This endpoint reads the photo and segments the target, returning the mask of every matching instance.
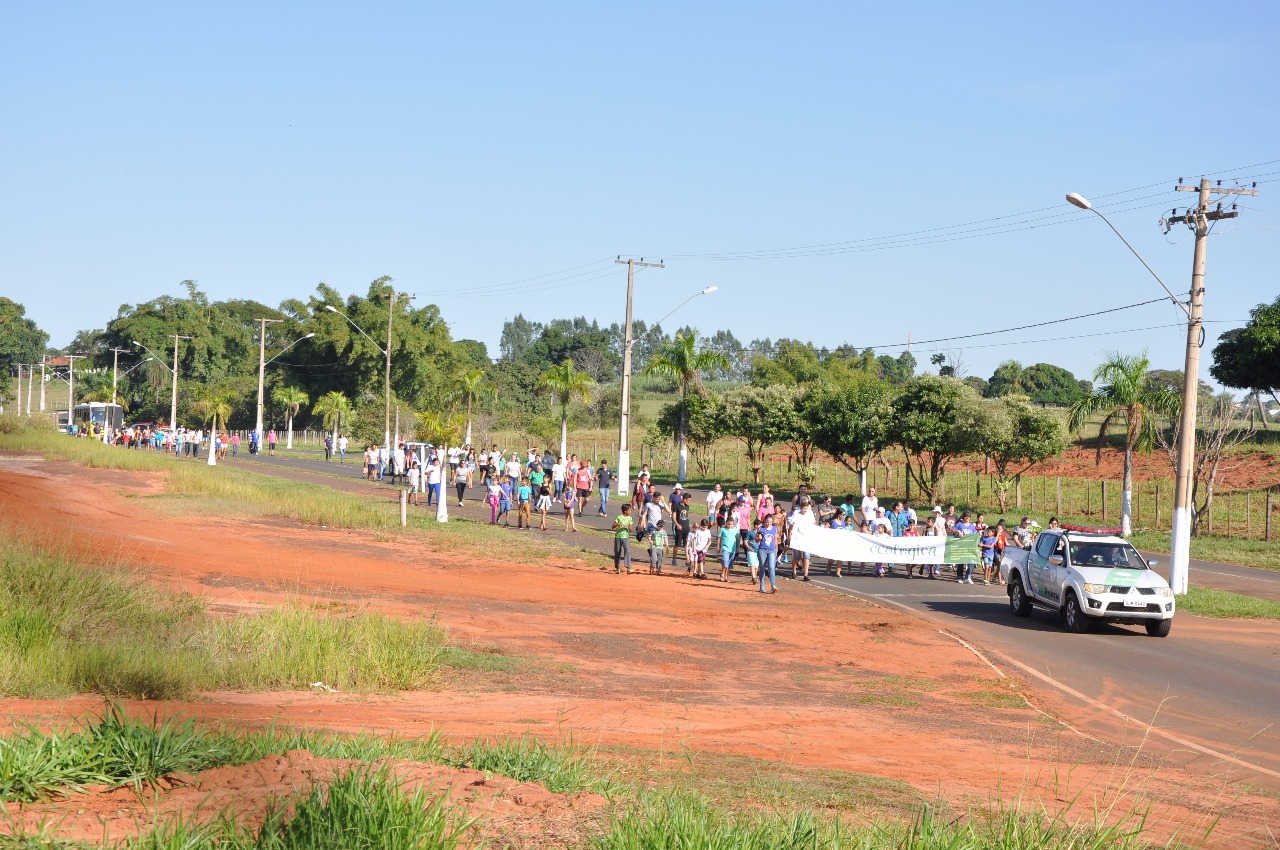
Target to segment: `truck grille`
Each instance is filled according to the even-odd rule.
[[[1122,594],[1126,594],[1130,592],[1132,588],[1125,586],[1112,586],[1108,589],[1111,593]],[[1140,595],[1155,595],[1155,588],[1147,587],[1138,587],[1137,589]]]
[[[1109,612],[1128,612],[1132,613],[1136,612],[1161,613],[1161,606],[1158,604],[1148,604],[1141,608],[1126,606],[1121,602],[1110,602],[1105,609]]]

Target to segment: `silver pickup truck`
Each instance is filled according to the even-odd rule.
[[[1040,533],[1029,550],[1013,547],[1006,549],[1000,563],[1001,574],[1007,585],[1011,612],[1017,617],[1027,617],[1035,607],[1058,613],[1066,630],[1085,633],[1093,622],[1143,625],[1150,636],[1163,637],[1170,633],[1175,603],[1170,587],[1151,567],[1127,541],[1120,537],[1069,531],[1049,530]]]

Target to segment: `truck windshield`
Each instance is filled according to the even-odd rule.
[[[1147,565],[1131,545],[1106,542],[1086,542],[1072,541],[1070,555],[1072,564],[1079,566],[1097,566],[1136,569],[1147,569]]]

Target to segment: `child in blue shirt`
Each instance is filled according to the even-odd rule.
[[[983,567],[983,582],[986,586],[991,584],[991,576],[994,564],[994,552],[997,539],[995,529],[989,527],[982,530],[979,544]]]

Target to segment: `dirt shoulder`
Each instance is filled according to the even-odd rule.
[[[133,565],[159,586],[200,594],[220,611],[247,611],[291,599],[343,609],[360,605],[399,616],[437,616],[463,646],[520,658],[499,672],[461,671],[442,690],[387,696],[305,693],[210,693],[197,703],[132,706],[138,710],[180,711],[209,720],[415,735],[438,729],[455,738],[527,732],[660,756],[692,751],[739,755],[785,765],[858,772],[910,784],[922,799],[982,800],[1028,793],[1057,805],[1079,793],[1168,808],[1170,823],[1194,824],[1208,812],[1227,816],[1228,834],[1250,835],[1258,825],[1280,820],[1280,800],[1268,794],[1239,794],[1232,778],[1174,766],[1157,750],[1137,750],[1073,731],[1071,709],[993,667],[947,635],[909,615],[789,582],[771,597],[744,583],[693,582],[680,576],[615,575],[590,555],[573,552],[530,566],[491,555],[449,550],[434,541],[324,529],[271,520],[193,516],[157,508],[157,477],[50,463],[0,463],[0,509],[7,525],[99,556],[99,561]],[[54,701],[0,700],[0,716],[46,723],[97,709],[100,697]]]

